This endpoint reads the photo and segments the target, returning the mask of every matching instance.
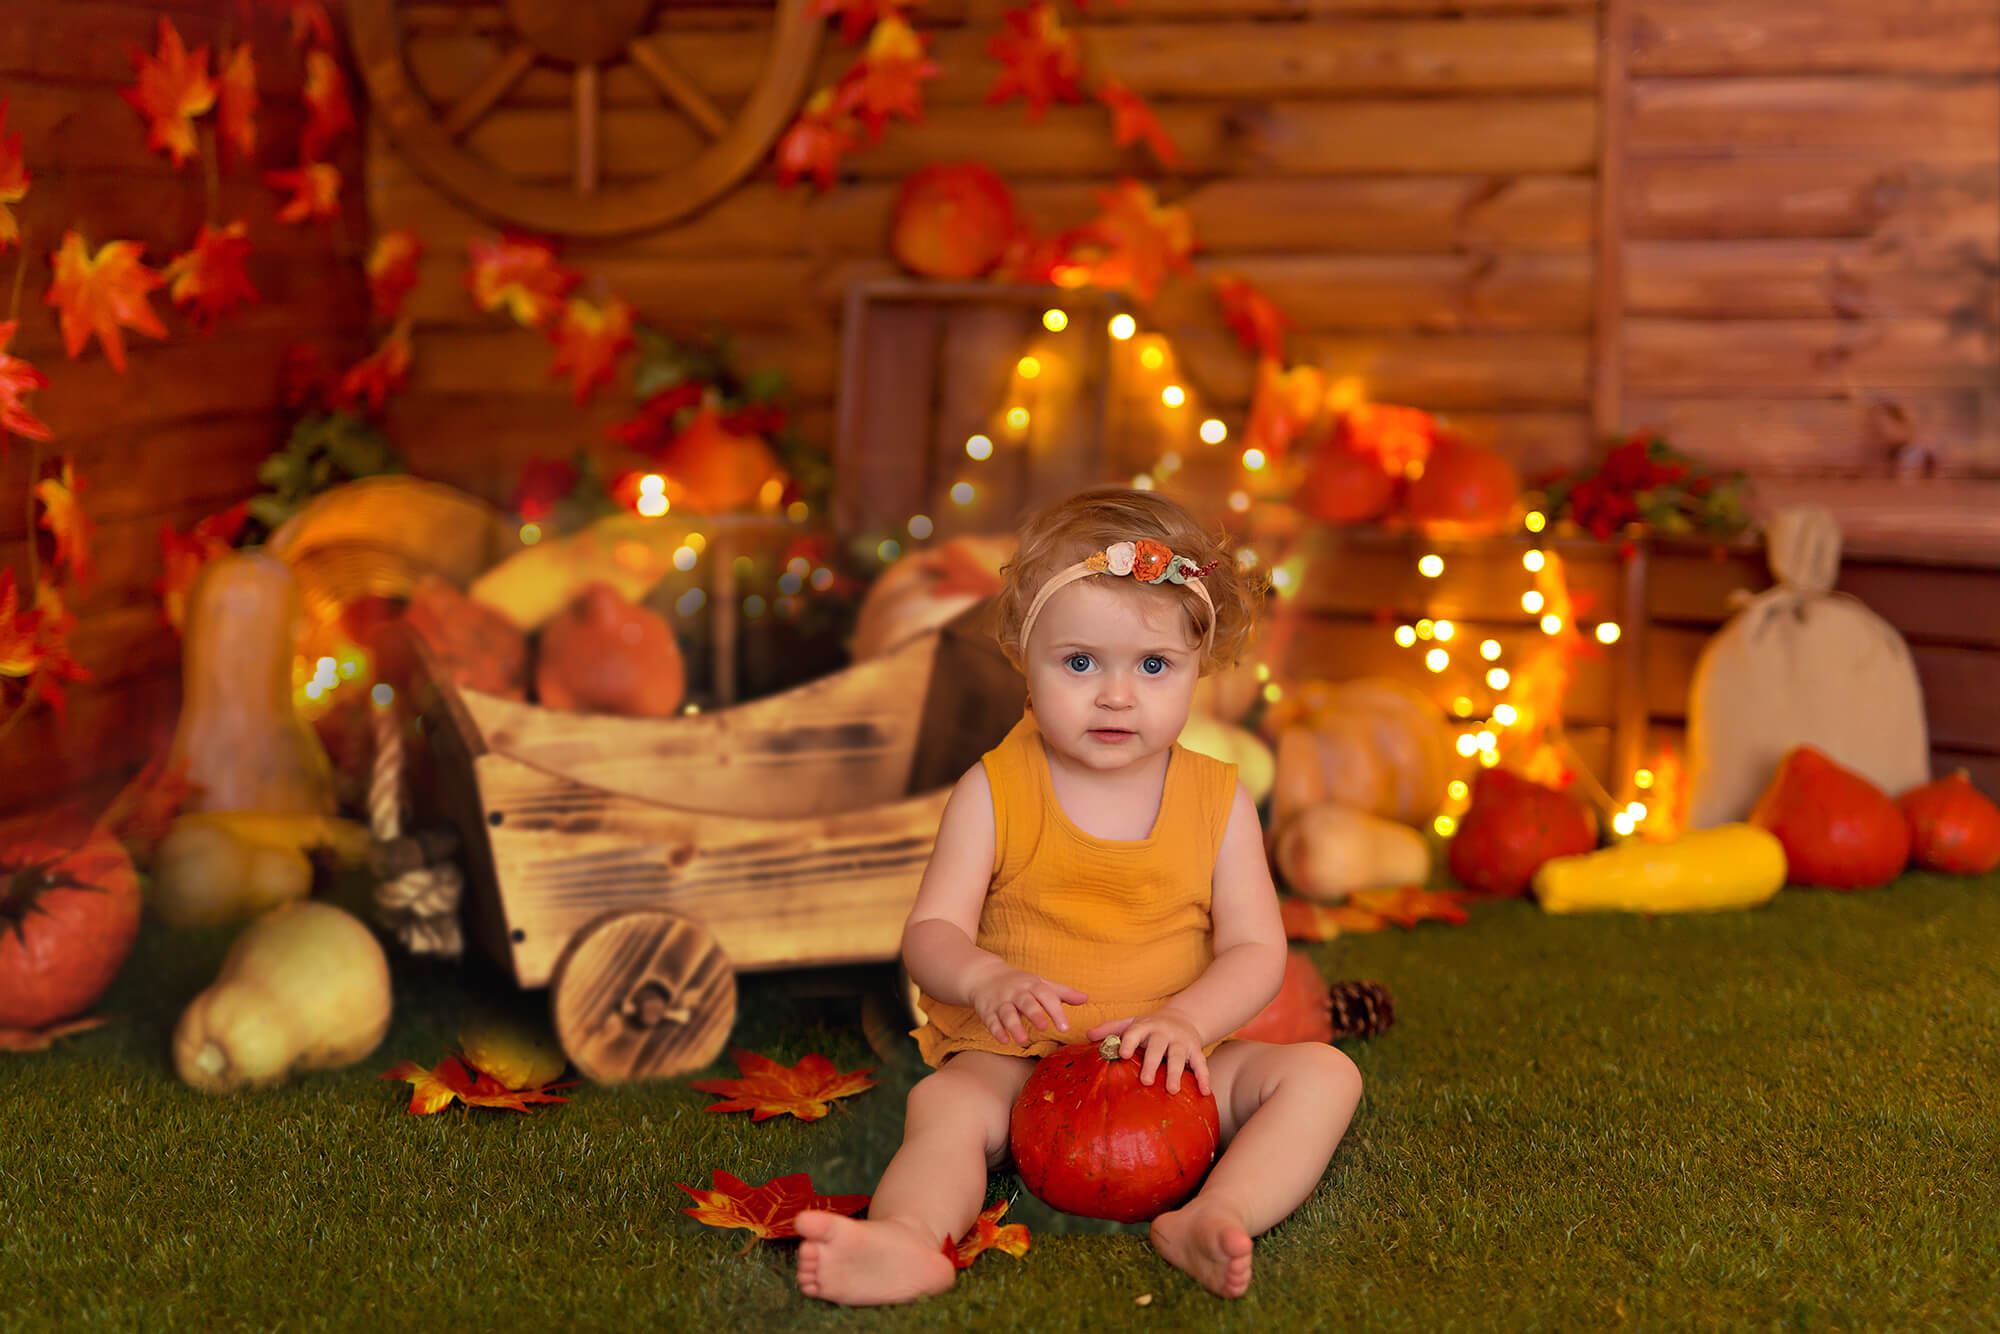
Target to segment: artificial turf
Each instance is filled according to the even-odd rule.
[[[254,1329],[1073,1330],[1379,1330],[1664,1328],[2000,1329],[2000,881],[1914,876],[1868,894],[1787,891],[1762,910],[1697,917],[1545,916],[1529,902],[1479,904],[1468,924],[1345,938],[1312,948],[1325,974],[1387,982],[1399,1016],[1388,1034],[1345,1045],[1368,1080],[1361,1108],[1318,1191],[1258,1244],[1251,1292],[1233,1304],[1214,1299],[1156,1258],[1137,1229],[1053,1216],[1003,1172],[991,1184],[1035,1234],[1027,1257],[983,1256],[950,1293],[914,1307],[850,1312],[801,1298],[794,1283],[796,1246],[703,1227],[680,1211],[717,1166],[752,1182],[803,1169],[827,1193],[868,1192],[899,1135],[903,1094],[922,1071],[911,1052],[817,1123],[704,1113],[714,1099],[684,1082],[570,1090],[571,1102],[532,1113],[406,1114],[409,1086],[377,1078],[397,1060],[438,1061],[470,1011],[538,1012],[546,996],[512,991],[485,970],[398,959],[396,1017],[382,1048],[356,1068],[302,1077],[274,1091],[216,1099],[183,1088],[172,1073],[167,1041],[180,1008],[211,979],[231,933],[148,928],[101,1010],[117,1021],[43,1053],[0,1057],[0,1329]],[[781,973],[744,978],[736,1041],[788,1063],[817,1050],[847,1069],[879,1063],[861,1035],[858,1000]],[[888,988],[883,970],[855,970],[837,980]]]

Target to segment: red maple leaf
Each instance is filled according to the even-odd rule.
[[[82,488],[75,474],[73,460],[64,457],[57,476],[43,478],[35,484],[34,491],[42,506],[40,525],[54,536],[53,566],[67,565],[77,588],[87,586],[92,570],[90,540],[94,527],[82,510],[79,503]]]
[[[1121,147],[1143,141],[1160,163],[1167,166],[1177,166],[1181,160],[1180,152],[1159,122],[1149,103],[1114,78],[1105,78],[1098,83],[1094,95],[1112,112],[1114,143]]]
[[[842,39],[850,43],[857,41],[881,20],[900,19],[911,0],[813,0],[810,12],[814,18],[828,17],[838,14],[841,18]]]
[[[0,253],[20,240],[19,223],[10,206],[19,202],[25,195],[32,178],[24,163],[21,134],[6,135],[5,126],[9,103],[7,99],[0,97]]]
[[[351,367],[342,377],[334,395],[335,405],[348,410],[358,409],[365,403],[369,412],[380,414],[389,394],[402,388],[407,380],[413,353],[410,337],[411,320],[406,317],[399,321],[374,352]]]
[[[796,1216],[807,1209],[822,1210],[850,1216],[867,1207],[871,1195],[826,1196],[815,1192],[808,1173],[800,1172],[753,1187],[720,1168],[712,1170],[712,1190],[701,1190],[674,1183],[696,1200],[698,1206],[681,1210],[705,1224],[716,1227],[748,1229],[765,1240],[797,1237]]]
[[[417,283],[416,266],[424,251],[424,246],[414,232],[407,229],[397,229],[379,235],[371,248],[365,267],[369,282],[373,313],[379,319],[393,319],[400,314],[407,294]]]
[[[313,220],[331,221],[339,216],[341,181],[341,174],[337,168],[325,163],[307,162],[296,168],[265,173],[264,180],[274,188],[292,190],[294,195],[277,213],[277,220],[288,223],[302,223]]]
[[[148,146],[166,151],[177,168],[199,152],[192,119],[212,109],[218,91],[208,72],[208,47],[204,45],[189,53],[173,23],[163,15],[159,20],[157,53],[150,56],[135,48],[131,54],[139,82],[121,90],[121,96],[149,122]]]
[[[69,637],[76,620],[68,611],[57,588],[45,578],[37,585],[35,607],[29,612],[15,618],[17,628],[24,625],[30,638],[30,671],[24,674],[9,669],[10,654],[0,649],[0,675],[27,675],[27,699],[39,697],[47,701],[60,719],[66,709],[62,681],[89,681],[92,675],[70,658]],[[5,623],[12,609],[13,592],[11,571],[0,571],[0,623]]]
[[[336,40],[332,21],[322,0],[269,0],[270,8],[288,11],[291,41],[295,46],[310,45],[331,49],[335,47]]]
[[[468,242],[470,265],[466,281],[479,310],[490,312],[504,306],[517,323],[525,327],[541,328],[558,312],[564,299],[580,280],[580,275],[558,263],[552,244],[539,238],[508,232],[498,242],[475,237]]]
[[[1240,276],[1223,274],[1214,278],[1214,288],[1226,323],[1235,333],[1243,347],[1258,357],[1283,361],[1286,329],[1296,328],[1295,322],[1283,312],[1258,288]]]
[[[218,231],[203,223],[192,249],[171,259],[161,272],[169,285],[170,298],[178,305],[188,309],[196,325],[206,333],[212,331],[215,321],[240,305],[258,302],[259,298],[245,271],[245,263],[251,251],[246,222],[238,220]]]
[[[1348,896],[1348,904],[1359,910],[1375,914],[1384,921],[1409,929],[1426,920],[1437,920],[1452,924],[1463,924],[1469,918],[1463,905],[1478,898],[1476,894],[1461,890],[1428,890],[1416,884],[1397,887],[1354,891]]]
[[[633,309],[621,299],[613,295],[601,307],[579,298],[570,298],[550,334],[557,351],[551,369],[551,379],[570,374],[574,402],[581,407],[601,385],[609,383],[615,374],[618,358],[635,344],[631,328]]]
[[[225,162],[254,162],[257,138],[256,113],[259,102],[255,61],[251,45],[248,41],[240,43],[221,66],[217,107],[219,136]]]
[[[121,790],[95,822],[95,828],[122,843],[129,854],[139,865],[149,865],[159,842],[164,839],[184,804],[204,788],[187,778],[189,762],[185,757],[173,761],[168,750],[157,751],[138,774]]]
[[[343,72],[334,56],[327,49],[315,48],[307,53],[305,86],[302,97],[309,111],[307,123],[302,131],[300,152],[302,160],[316,163],[341,134],[354,128],[356,123]]]
[[[188,596],[196,577],[207,562],[230,551],[247,518],[247,503],[240,502],[228,509],[198,521],[187,534],[177,534],[169,524],[161,525],[161,548],[164,574],[155,586],[162,598],[164,618],[177,632],[184,626]]]
[[[841,107],[837,89],[821,89],[813,95],[779,140],[774,151],[781,189],[790,187],[800,177],[810,175],[821,192],[830,189],[841,158],[859,146],[858,121]]]
[[[14,574],[11,568],[0,567],[0,677],[19,679],[31,677],[40,664],[40,647],[37,636],[38,618],[34,610],[19,608]]]
[[[940,66],[925,57],[926,40],[899,17],[888,17],[877,24],[862,56],[856,60],[839,85],[836,100],[840,110],[857,114],[867,129],[871,141],[877,141],[889,117],[899,114],[912,122],[922,121],[922,82],[939,74]]]
[[[1063,26],[1054,6],[1041,0],[1005,11],[1002,17],[1007,29],[987,39],[986,52],[1004,66],[985,100],[990,105],[1001,104],[1018,94],[1027,100],[1029,121],[1039,121],[1052,101],[1082,103],[1084,97],[1080,81],[1083,73],[1081,47],[1074,33]]]
[[[958,1270],[968,1268],[981,1254],[989,1250],[998,1250],[1019,1258],[1025,1256],[1031,1245],[1030,1233],[1026,1225],[1017,1223],[1002,1226],[999,1222],[1009,1207],[1009,1201],[1001,1201],[981,1211],[970,1231],[955,1244],[949,1241],[942,1243],[942,1250]]]
[[[0,1051],[17,1052],[31,1052],[49,1050],[57,1039],[100,1027],[110,1021],[106,1016],[93,1016],[86,1018],[59,1022],[41,1029],[0,1028]]]
[[[7,348],[18,326],[18,321],[0,322],[0,451],[4,451],[8,432],[44,442],[51,438],[50,428],[30,411],[23,400],[26,393],[45,388],[48,383],[46,375],[30,363],[7,352]]]
[[[379,1077],[383,1079],[406,1081],[414,1086],[408,1110],[411,1114],[431,1114],[442,1110],[455,1100],[467,1105],[528,1112],[532,1103],[563,1103],[569,1099],[556,1095],[550,1090],[573,1086],[576,1081],[544,1085],[534,1088],[511,1089],[492,1075],[472,1070],[456,1056],[448,1056],[429,1071],[413,1061],[402,1061]]]
[[[1152,188],[1139,181],[1125,177],[1116,188],[1097,192],[1103,211],[1088,225],[1091,236],[1105,246],[1108,253],[1093,266],[1091,281],[1102,288],[1132,291],[1142,302],[1150,303],[1168,269],[1187,271],[1194,241],[1191,219],[1184,207],[1160,205]]]
[[[64,235],[59,251],[51,257],[56,274],[45,296],[45,303],[58,307],[67,356],[75,360],[94,332],[113,366],[122,374],[127,367],[121,325],[162,339],[167,335],[147,297],[161,283],[160,277],[141,263],[142,244],[132,241],[109,241],[92,256],[78,232],[71,230]]]
[[[874,1067],[852,1072],[839,1072],[825,1056],[813,1052],[789,1068],[745,1048],[732,1048],[730,1054],[744,1077],[739,1079],[720,1078],[690,1081],[690,1086],[697,1090],[728,1095],[727,1100],[704,1109],[713,1112],[753,1111],[753,1122],[787,1113],[807,1122],[825,1117],[831,1100],[856,1094],[876,1086],[877,1081],[866,1078]]]

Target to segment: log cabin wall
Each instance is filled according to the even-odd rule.
[[[7,0],[0,22],[0,98],[8,102],[7,132],[21,134],[31,185],[17,209],[23,248],[0,257],[0,279],[12,290],[14,265],[26,252],[17,333],[10,350],[44,370],[51,382],[30,401],[55,436],[40,447],[16,436],[0,450],[0,562],[23,584],[28,576],[26,496],[32,459],[70,455],[83,482],[82,505],[96,527],[94,580],[68,603],[77,618],[71,650],[93,679],[68,685],[66,717],[39,706],[0,744],[0,812],[18,812],[64,799],[98,803],[170,736],[179,704],[179,639],[164,621],[155,583],[162,574],[160,526],[180,529],[258,491],[257,463],[283,442],[290,423],[279,399],[279,362],[291,342],[316,343],[342,364],[367,350],[367,294],[360,261],[368,226],[359,190],[349,185],[345,218],[335,227],[282,225],[273,216],[288,196],[263,182],[261,172],[293,167],[302,124],[303,56],[290,42],[285,18],[260,8],[247,31],[232,0]],[[94,342],[75,361],[65,357],[55,311],[41,300],[53,276],[49,261],[67,227],[81,231],[92,248],[118,238],[144,243],[144,263],[154,269],[191,245],[202,221],[246,220],[254,250],[246,270],[262,301],[223,318],[211,336],[200,335],[160,289],[151,298],[168,338],[125,332],[128,370],[120,375]],[[160,16],[169,17],[190,47],[251,37],[261,85],[256,170],[238,163],[220,171],[212,214],[202,162],[192,159],[180,170],[146,143],[146,124],[118,94],[135,81],[130,50],[154,51]],[[352,183],[361,171],[358,144],[352,135],[332,159]]]

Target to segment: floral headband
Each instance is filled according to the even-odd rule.
[[[1216,568],[1219,560],[1200,565],[1155,541],[1140,539],[1112,544],[1051,576],[1041,587],[1023,619],[1019,644],[1025,649],[1035,620],[1053,594],[1074,581],[1102,574],[1131,578],[1147,584],[1180,584],[1193,589],[1209,609],[1209,622],[1203,636],[1204,650],[1212,637],[1215,619],[1215,607],[1202,578]]]

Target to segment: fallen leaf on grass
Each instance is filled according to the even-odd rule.
[[[534,1088],[510,1089],[490,1075],[471,1069],[456,1056],[450,1056],[429,1071],[414,1061],[401,1062],[382,1074],[381,1078],[410,1082],[414,1087],[408,1109],[411,1114],[430,1114],[443,1110],[455,1099],[468,1106],[499,1108],[528,1112],[530,1103],[560,1103],[568,1100],[553,1093],[553,1089],[573,1086],[577,1081]]]
[[[108,1022],[107,1017],[88,1017],[54,1024],[40,1029],[27,1029],[0,1027],[0,1051],[27,1052],[47,1050],[58,1039],[102,1026]]]
[[[697,1201],[696,1207],[681,1210],[701,1222],[713,1227],[746,1229],[767,1240],[797,1237],[796,1217],[807,1209],[822,1210],[851,1216],[867,1207],[871,1195],[826,1196],[815,1192],[808,1173],[802,1172],[774,1179],[755,1188],[719,1168],[712,1171],[712,1189],[705,1191],[674,1183]]]
[[[1009,1201],[1001,1201],[983,1211],[976,1220],[973,1229],[955,1244],[948,1242],[942,1244],[943,1253],[961,1270],[967,1268],[986,1250],[1000,1250],[1017,1258],[1024,1257],[1031,1245],[1029,1229],[1021,1223],[1000,1225],[999,1220],[1007,1212]]]
[[[1281,898],[1281,917],[1286,936],[1292,940],[1324,941],[1341,935],[1380,932],[1392,924],[1410,928],[1427,919],[1462,925],[1469,918],[1462,904],[1477,896],[1461,890],[1427,890],[1415,885],[1354,892],[1341,904],[1323,904],[1291,896]]]
[[[878,1083],[866,1077],[875,1067],[849,1072],[838,1072],[827,1057],[816,1053],[805,1056],[793,1067],[787,1068],[759,1054],[740,1048],[732,1048],[730,1054],[745,1077],[738,1079],[712,1079],[691,1081],[691,1087],[701,1091],[729,1095],[727,1100],[704,1109],[713,1112],[754,1111],[753,1122],[788,1113],[804,1121],[818,1120],[827,1114],[829,1101],[862,1092]]]

